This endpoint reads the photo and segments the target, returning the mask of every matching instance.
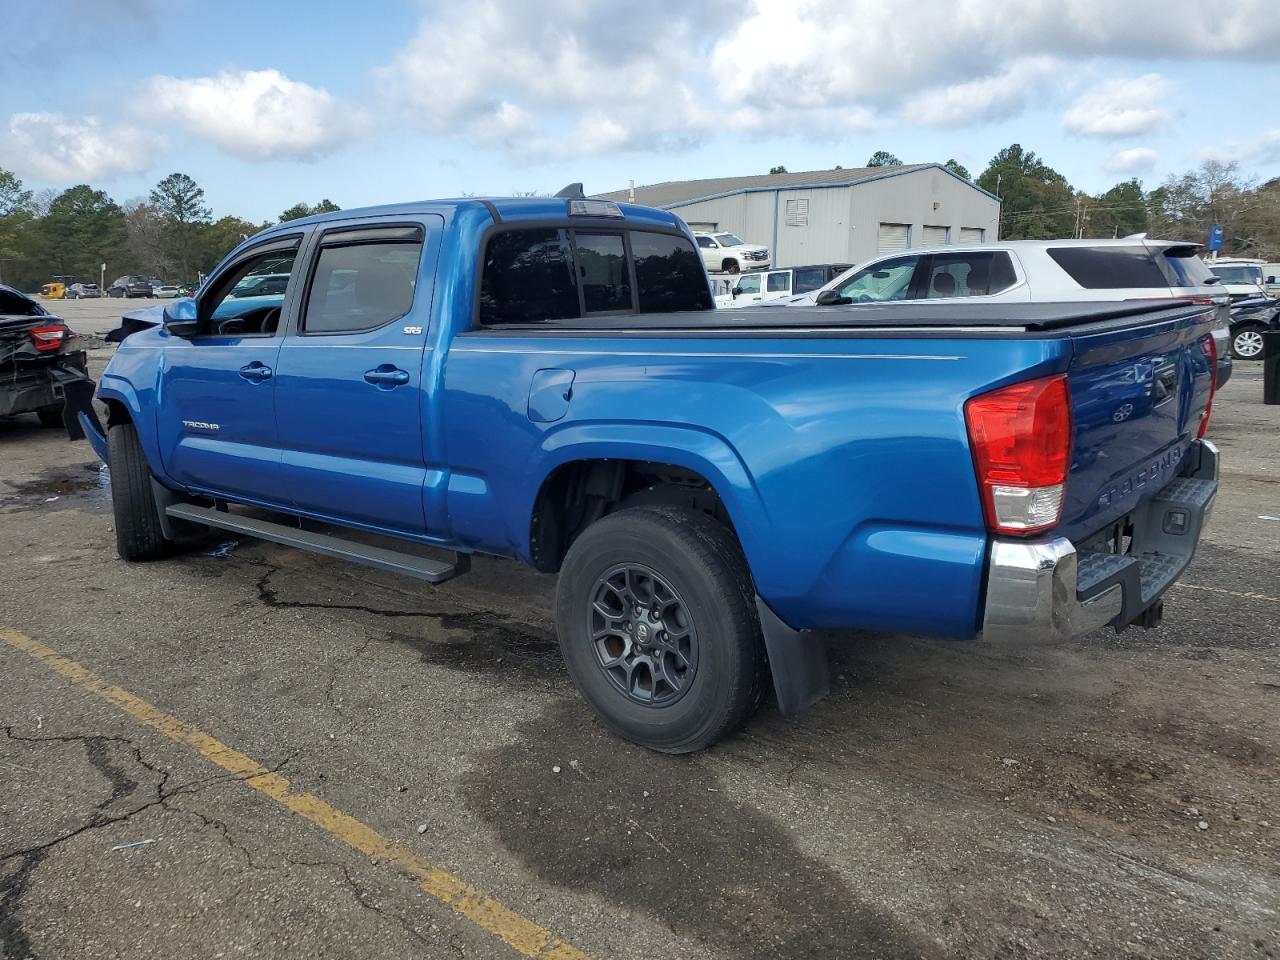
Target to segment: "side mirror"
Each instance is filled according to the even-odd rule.
[[[853,302],[850,298],[841,296],[838,290],[832,289],[821,291],[816,298],[816,305],[846,305]]]
[[[733,297],[736,298],[742,294],[742,288],[738,285],[733,287],[731,292]]]
[[[163,327],[170,335],[183,338],[189,338],[196,335],[198,331],[197,309],[195,300],[191,298],[181,298],[172,301],[165,305],[162,316]]]

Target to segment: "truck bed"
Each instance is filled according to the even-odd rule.
[[[1009,303],[941,304],[919,303],[883,305],[802,306],[724,308],[712,311],[610,315],[522,324],[510,324],[488,330],[496,334],[548,331],[562,334],[569,331],[637,333],[656,331],[666,335],[689,331],[702,335],[712,333],[776,332],[788,336],[843,331],[864,331],[871,335],[882,335],[888,329],[898,332],[945,330],[950,337],[967,330],[1009,334],[1072,331],[1091,325],[1153,322],[1203,312],[1204,307],[1179,298],[1101,303]]]

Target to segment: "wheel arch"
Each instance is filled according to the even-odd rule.
[[[543,458],[531,475],[540,477],[524,512],[528,525],[528,557],[537,569],[554,572],[574,538],[593,522],[624,503],[665,503],[690,505],[723,521],[737,537],[750,566],[757,549],[756,532],[767,529],[765,507],[755,483],[740,457],[724,438],[701,430],[670,426],[608,424],[608,441],[593,435],[604,426],[600,424],[567,429],[543,447]]]

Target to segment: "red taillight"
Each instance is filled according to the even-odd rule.
[[[38,351],[50,351],[57,350],[63,343],[68,333],[68,329],[62,325],[52,325],[33,328],[30,332],[30,336],[35,347]]]
[[[1216,392],[1217,368],[1217,361],[1216,344],[1211,336],[1206,336],[1200,342],[1200,346],[1209,363],[1210,387],[1209,397],[1201,417],[1200,423],[1198,428],[1197,437],[1202,439],[1205,435],[1210,421],[1212,403]]]
[[[1061,517],[1066,479],[1069,466],[1072,425],[1069,392],[1065,375],[1057,375],[1011,385],[970,399],[965,406],[965,415],[988,527],[994,532],[1017,534],[1034,533],[1056,525]]]

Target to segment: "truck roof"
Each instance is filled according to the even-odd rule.
[[[415,215],[433,213],[450,215],[464,209],[485,209],[502,221],[558,220],[569,216],[569,199],[554,197],[464,197],[417,201],[349,209],[289,221],[264,230],[260,236],[309,225],[378,216]],[[673,213],[635,204],[617,203],[625,222],[671,227],[680,225]],[[602,218],[583,218],[598,221]]]

